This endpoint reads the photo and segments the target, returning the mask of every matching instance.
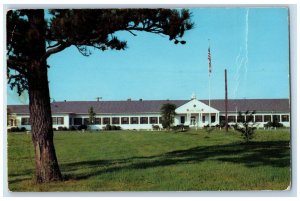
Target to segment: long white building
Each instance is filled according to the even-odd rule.
[[[191,127],[196,127],[201,128],[207,125],[211,122],[211,125],[218,125],[221,121],[225,119],[225,107],[224,100],[211,100],[210,108],[207,100],[197,100],[195,97],[190,100],[142,100],[112,101],[71,101],[55,102],[51,103],[53,123],[53,128],[64,127],[69,128],[73,126],[77,127],[88,123],[89,116],[88,111],[90,107],[93,107],[95,114],[95,122],[92,126],[93,129],[102,129],[106,124],[119,126],[123,129],[152,129],[152,125],[157,125],[162,127],[160,109],[163,104],[168,103],[174,103],[177,107],[174,125],[187,125]],[[276,120],[281,123],[286,127],[290,127],[290,108],[289,99],[238,99],[234,100],[230,99],[228,102],[228,118],[229,124],[234,124],[239,121],[238,116],[238,111],[256,111],[254,118],[256,126],[261,127],[268,122]],[[8,128],[13,127],[24,127],[30,131],[30,119],[28,105],[7,105],[11,114],[8,120],[9,125]]]

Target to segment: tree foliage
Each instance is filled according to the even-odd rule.
[[[7,14],[7,70],[8,82],[12,88],[16,87],[19,94],[28,88],[28,75],[30,71],[29,67],[37,60],[41,62],[46,60],[50,56],[71,46],[75,46],[82,55],[88,56],[92,53],[91,49],[97,49],[102,51],[111,50],[124,50],[127,46],[127,42],[118,38],[115,34],[120,31],[130,32],[135,37],[138,31],[142,31],[157,34],[165,35],[176,44],[180,43],[185,45],[185,41],[179,39],[184,36],[184,32],[193,28],[193,24],[190,20],[191,14],[188,10],[184,9],[180,10],[176,9],[173,10],[169,9],[54,9],[49,11],[50,19],[41,19],[45,21],[40,29],[43,29],[43,34],[36,34],[36,31],[31,22],[33,16],[36,10],[10,10]],[[44,39],[46,51],[42,57],[38,58],[34,48],[29,48],[35,45],[36,36]]]
[[[254,132],[256,128],[254,125],[255,125],[254,117],[255,111],[250,112],[250,111],[247,110],[244,114],[241,112],[238,113],[238,118],[240,122],[234,125],[235,130],[236,130],[241,133],[246,142],[248,142],[253,138]]]
[[[175,104],[167,103],[162,105],[160,111],[161,111],[162,119],[162,124],[163,128],[168,128],[166,129],[170,130],[171,126],[174,122],[174,117],[175,119],[176,111],[175,113],[176,106]]]
[[[90,107],[88,111],[89,117],[89,123],[90,125],[95,124],[95,117],[96,113],[94,112],[94,108],[92,107]]]

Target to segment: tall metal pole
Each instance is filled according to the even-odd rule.
[[[211,126],[211,103],[210,99],[211,93],[211,75],[210,77],[211,71],[211,60],[210,45],[210,39],[208,39],[208,46],[209,44],[208,53],[208,63],[209,61],[208,65],[209,69],[208,70],[209,86],[209,117],[208,124],[210,128]]]
[[[227,69],[225,69],[225,127],[227,133],[228,131],[228,100],[227,85]]]

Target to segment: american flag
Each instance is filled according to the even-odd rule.
[[[211,72],[211,59],[210,46],[208,49],[208,69],[210,75]]]

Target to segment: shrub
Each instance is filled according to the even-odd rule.
[[[268,128],[271,127],[277,127],[275,128],[283,127],[283,124],[276,121],[272,121],[274,122],[269,122],[264,125],[264,127]]]
[[[182,125],[177,125],[172,127],[172,130],[179,131],[183,132],[189,130],[189,126],[187,125],[186,125],[180,124]]]
[[[21,130],[17,127],[12,127],[10,130],[10,132],[19,132]]]
[[[160,126],[158,125],[152,125],[152,129],[155,130],[160,130]]]
[[[235,128],[236,131],[240,132],[243,137],[247,143],[248,142],[254,137],[254,132],[256,128],[254,125],[255,125],[254,118],[255,111],[249,112],[250,111],[246,111],[244,114],[244,116],[240,111],[239,114],[238,119],[241,119],[241,121],[239,124],[235,124],[234,128]],[[248,118],[243,118],[245,116]]]
[[[67,127],[65,127],[59,126],[58,129],[60,131],[64,131],[68,130]]]
[[[87,129],[87,125],[80,125],[80,127],[79,125],[77,129],[80,130],[86,130]]]
[[[26,132],[26,128],[25,127],[21,127],[20,131],[24,132],[25,130]]]
[[[104,129],[102,130],[111,130],[111,128],[112,128],[110,124],[108,124],[102,128]]]
[[[226,121],[225,120],[221,120],[220,125],[218,127],[224,128],[226,125]],[[228,126],[229,126],[229,125],[228,124]]]
[[[72,126],[68,129],[71,131],[73,131],[77,129],[73,126]]]
[[[120,126],[112,125],[107,124],[107,125],[102,127],[103,130],[121,130],[121,127]]]
[[[54,128],[53,127],[53,131],[56,131],[58,129]]]

